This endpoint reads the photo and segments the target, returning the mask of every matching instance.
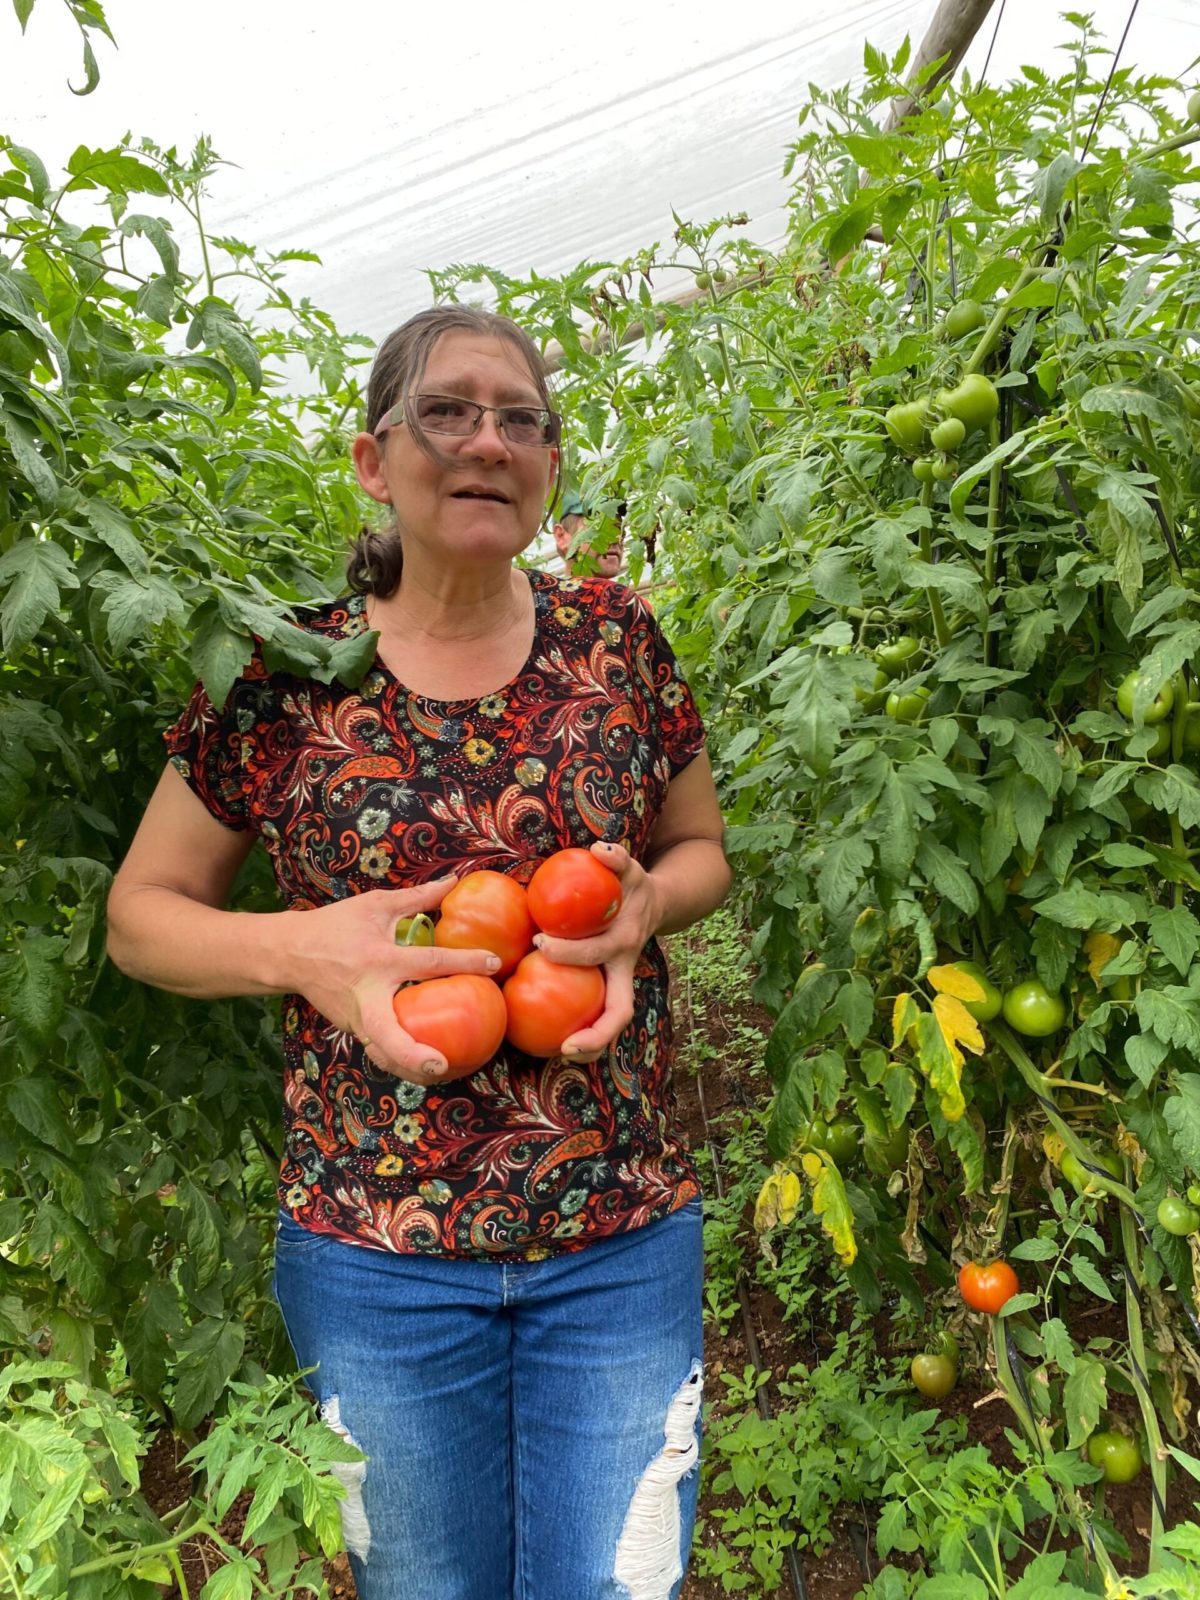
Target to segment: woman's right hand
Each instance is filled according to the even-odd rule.
[[[375,1066],[423,1087],[440,1080],[448,1068],[442,1054],[414,1039],[396,1022],[391,998],[402,984],[464,972],[492,976],[501,963],[487,951],[395,944],[397,923],[403,918],[434,910],[457,880],[452,876],[412,889],[368,891],[312,910],[284,912],[289,969],[295,974],[294,988],[338,1030],[358,1040]]]

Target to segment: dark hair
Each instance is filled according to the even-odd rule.
[[[414,397],[435,344],[446,333],[461,331],[505,340],[512,345],[533,378],[543,405],[554,410],[546,362],[530,336],[511,319],[472,307],[453,304],[430,308],[411,317],[382,342],[373,364],[367,390],[366,431],[373,432],[385,414],[398,403],[404,403],[405,419],[417,444],[433,459],[443,463],[450,459],[438,450],[415,419]],[[380,531],[364,526],[350,552],[346,576],[351,590],[387,599],[400,583],[403,555],[400,538],[395,527]]]

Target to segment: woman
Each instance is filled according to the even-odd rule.
[[[307,612],[300,625],[329,639],[377,630],[377,662],[356,691],[267,670],[258,654],[219,710],[199,687],[167,739],[171,757],[110,894],[111,956],[129,975],[186,995],[283,994],[285,1135],[275,1287],[294,1348],[329,1422],[360,1448],[366,1460],[342,1468],[346,1541],[362,1600],[665,1600],[679,1591],[694,1516],[701,1363],[701,1223],[696,1176],[674,1121],[665,965],[653,936],[685,927],[719,904],[729,885],[716,798],[695,706],[649,613],[626,588],[598,580],[564,581],[515,567],[554,495],[560,433],[537,348],[511,322],[450,306],[416,316],[384,342],[371,376],[366,427],[352,447],[360,485],[395,518],[388,535],[364,535],[351,559],[352,596]],[[446,1060],[398,1027],[390,1000],[403,982],[497,966],[484,951],[397,947],[398,919],[435,910],[455,877],[480,867],[528,878],[538,860],[567,845],[589,845],[622,880],[623,906],[599,938],[540,941],[551,960],[604,966],[606,1009],[548,1062],[506,1048],[474,1077],[445,1083]],[[256,834],[270,850],[286,909],[270,915],[222,909]]]

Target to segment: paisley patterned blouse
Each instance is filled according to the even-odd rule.
[[[531,654],[513,681],[480,699],[444,703],[408,692],[378,659],[357,690],[268,670],[257,652],[219,712],[199,685],[166,740],[174,765],[213,815],[230,829],[253,829],[268,847],[283,900],[290,908],[310,908],[378,887],[402,887],[483,867],[528,879],[540,859],[565,846],[612,840],[643,857],[669,783],[703,748],[703,727],[688,689],[648,607],[624,585],[597,579],[564,580],[530,571],[537,620]],[[530,1058],[507,1046],[471,1077],[425,1089],[374,1068],[353,1036],[336,1029],[299,995],[283,997],[285,1147],[280,1178],[281,1204],[300,1225],[359,1244],[402,1252],[498,1259],[536,1259],[646,1224],[683,1207],[699,1190],[675,1114],[666,965],[656,941],[648,943],[636,967],[634,1021],[595,1064]],[[364,599],[355,595],[304,613],[301,626],[335,640],[365,630]]]

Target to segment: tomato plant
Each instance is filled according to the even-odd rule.
[[[504,997],[493,979],[473,974],[455,974],[428,980],[400,988],[393,997],[393,1008],[397,1022],[414,1040],[443,1054],[450,1068],[441,1081],[448,1081],[475,1073],[495,1055],[505,1036],[507,1017]]]
[[[439,947],[488,950],[500,957],[502,963],[496,975],[501,979],[513,971],[522,956],[530,950],[535,929],[527,901],[526,890],[516,880],[498,872],[484,870],[466,873],[443,898],[433,940]]]
[[[958,1287],[963,1300],[971,1309],[994,1315],[1019,1291],[1018,1277],[1012,1267],[1002,1259],[986,1264],[968,1262],[961,1267],[958,1274]]]
[[[620,909],[622,894],[619,879],[587,849],[569,848],[558,852],[539,865],[530,880],[527,891],[529,911],[538,928],[554,937],[580,939],[600,934]]]
[[[555,963],[536,950],[525,956],[503,987],[503,998],[507,1011],[507,1038],[520,1050],[532,1056],[550,1057],[558,1054],[564,1041],[572,1034],[593,1024],[604,1009],[605,983],[601,969],[591,966],[571,966]]]

